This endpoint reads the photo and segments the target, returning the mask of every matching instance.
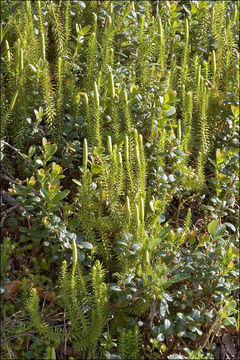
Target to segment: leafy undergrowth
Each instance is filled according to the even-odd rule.
[[[23,1],[5,1],[1,2],[1,207],[1,283],[2,313],[1,356],[5,359],[239,359],[239,311],[238,307],[239,277],[239,164],[239,62],[238,3],[223,1]]]

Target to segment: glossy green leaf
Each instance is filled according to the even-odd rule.
[[[215,219],[211,221],[208,225],[208,232],[210,235],[214,233],[214,231],[218,228],[219,224],[219,222]]]
[[[54,203],[62,200],[68,195],[70,191],[69,190],[66,190],[62,191],[55,196],[52,201],[54,202]]]

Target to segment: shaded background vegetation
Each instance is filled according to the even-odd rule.
[[[2,358],[91,359],[134,359],[138,358],[161,359],[203,359],[236,358],[238,353],[239,313],[237,307],[238,269],[238,193],[239,101],[238,4],[230,1],[72,1],[1,1],[1,238],[1,282],[3,323],[2,340]]]

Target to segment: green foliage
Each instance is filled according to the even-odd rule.
[[[119,356],[120,354],[121,359],[125,360],[126,359],[134,359],[139,358],[140,343],[141,339],[138,327],[137,327],[133,330],[129,330],[126,332],[124,331],[120,333],[119,340],[119,346],[118,344],[119,352]]]
[[[3,1],[1,32],[1,169],[2,263],[1,290],[3,298],[3,354],[5,358],[98,359],[216,358],[223,349],[218,343],[223,333],[239,331],[236,296],[238,286],[239,156],[239,59],[238,52],[239,36],[237,24],[239,3],[223,1],[126,1]],[[19,326],[14,331],[13,318]]]
[[[61,337],[62,335],[60,331],[55,331],[51,329],[49,325],[42,320],[39,311],[39,301],[36,289],[33,289],[31,293],[30,298],[27,304],[27,309],[30,315],[30,320],[31,324],[37,331],[40,336],[44,339],[45,343],[49,344],[53,344],[51,345],[56,346],[61,342]]]
[[[64,307],[66,312],[66,317],[69,321],[69,325],[67,329],[62,330],[61,328],[56,330],[52,329],[49,324],[42,320],[39,309],[39,300],[36,289],[32,289],[29,300],[27,302],[27,307],[30,317],[30,325],[36,330],[38,335],[44,340],[44,344],[48,346],[46,350],[45,358],[53,358],[55,353],[55,349],[63,340],[63,336],[68,336],[68,339],[76,350],[84,354],[85,350],[93,351],[105,325],[108,316],[109,308],[108,291],[106,283],[104,281],[104,271],[99,261],[96,262],[91,271],[91,290],[89,280],[84,276],[78,262],[78,253],[75,240],[73,240],[72,249],[72,261],[73,263],[71,272],[68,271],[66,261],[63,262],[60,281],[61,291],[62,296],[61,303]]]
[[[88,348],[93,348],[101,334],[108,315],[108,291],[106,283],[104,281],[104,272],[99,261],[93,266],[91,273],[91,282],[92,290],[90,293],[89,285],[85,279],[80,268],[77,264],[77,250],[75,240],[73,243],[73,264],[72,271],[69,275],[66,266],[65,262],[62,267],[61,284],[64,304],[66,309],[67,316],[71,322],[71,326],[69,330],[70,334],[70,339],[75,349],[79,351],[82,351]]]
[[[15,243],[11,243],[11,242],[10,238],[6,237],[7,238],[4,238],[2,243],[1,244],[1,294],[6,293],[7,293],[6,289],[3,287],[8,283],[9,283],[8,275],[11,268],[8,264],[13,252],[16,245]]]

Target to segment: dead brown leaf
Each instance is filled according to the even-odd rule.
[[[18,292],[18,291],[20,287],[22,282],[20,280],[17,280],[13,281],[11,283],[7,284],[4,286],[5,290],[8,290],[8,293],[7,294],[3,294],[3,298],[7,300],[12,298],[13,295],[17,292]]]
[[[236,353],[236,351],[234,343],[230,334],[226,333],[225,333],[222,338],[222,351],[224,354],[224,358],[228,358],[227,357],[226,355],[230,355],[232,359],[235,359]]]

